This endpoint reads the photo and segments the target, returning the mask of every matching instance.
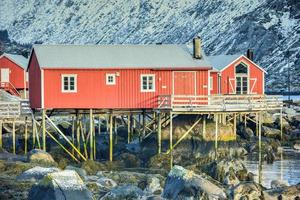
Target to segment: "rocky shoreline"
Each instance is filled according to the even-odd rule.
[[[300,150],[300,109],[299,105],[283,108],[284,139],[280,141],[279,113],[266,113],[263,118],[262,136],[262,148],[260,153],[258,146],[258,138],[255,133],[255,125],[249,121],[246,128],[242,123],[238,127],[236,141],[218,142],[218,160],[215,159],[214,141],[204,141],[196,131],[190,134],[188,138],[175,148],[171,155],[163,154],[157,155],[155,134],[141,142],[135,141],[127,145],[126,134],[122,134],[122,126],[118,135],[118,143],[115,148],[114,161],[109,162],[105,156],[107,149],[105,136],[101,136],[99,144],[100,160],[77,163],[66,155],[61,149],[52,144],[49,153],[36,149],[32,149],[27,156],[9,154],[4,148],[0,152],[0,199],[99,199],[103,200],[120,199],[147,199],[151,200],[166,199],[231,199],[235,200],[246,199],[300,199],[300,184],[290,186],[286,183],[276,180],[272,181],[271,188],[266,188],[254,181],[254,175],[245,166],[241,160],[250,155],[256,157],[261,153],[262,161],[268,163],[278,160],[283,153],[282,146],[289,146],[297,150]],[[163,152],[169,147],[167,141],[162,142]],[[9,135],[4,134],[5,142],[9,146]],[[17,145],[22,146],[20,139]],[[172,170],[170,163],[172,159],[173,163]],[[201,126],[195,129],[201,131]],[[182,129],[187,128],[181,125]]]

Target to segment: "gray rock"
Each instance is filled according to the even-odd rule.
[[[283,107],[283,113],[287,114],[289,118],[291,118],[295,116],[296,114],[296,110],[292,109],[294,108]]]
[[[168,199],[198,199],[206,197],[208,199],[227,199],[226,195],[223,188],[215,184],[208,180],[208,177],[205,177],[202,173],[202,175],[195,174],[193,171],[185,169],[180,166],[174,166],[169,173],[165,184],[163,193],[161,197]]]
[[[42,162],[51,163],[55,163],[55,162],[52,156],[48,153],[42,150],[38,149],[34,149],[32,150],[28,153],[28,154],[27,158],[28,162]]]
[[[263,191],[264,197],[265,200],[281,199],[284,200],[298,200],[300,196],[300,183],[296,184],[298,185],[289,186],[281,188],[272,189]]]
[[[160,184],[160,180],[156,177],[149,177],[147,180],[147,185],[144,191],[145,193],[154,194],[161,194],[161,193],[163,190]]]
[[[288,183],[285,181],[276,180],[272,180],[271,183],[271,187],[272,189],[281,188],[288,186]]]
[[[131,185],[124,185],[122,186],[118,186],[114,188],[109,192],[107,194],[100,198],[100,200],[112,200],[129,199],[141,199],[144,195],[143,191],[139,188],[135,186]]]
[[[300,143],[297,143],[293,145],[293,148],[296,150],[300,151]]]
[[[256,183],[254,182],[242,182],[236,186],[232,189],[232,199],[235,200],[240,200],[244,199],[251,200],[263,199],[262,191],[262,187]]]
[[[81,178],[83,178],[88,175],[87,174],[86,170],[82,169],[83,168],[76,167],[69,165],[64,169],[69,170],[73,170],[77,172],[79,176],[80,174]]]
[[[100,177],[102,178],[99,178],[96,182],[97,185],[102,189],[106,190],[110,190],[118,185],[117,184],[114,180],[104,177]]]
[[[280,137],[281,135],[281,133],[279,129],[272,128],[264,126],[262,126],[262,134],[267,137],[271,137],[273,138]]]
[[[52,167],[50,168],[46,168],[38,166],[37,166],[28,170],[27,170],[18,176],[17,175],[17,180],[22,181],[36,181],[41,179],[45,176],[50,173],[57,172],[61,171],[57,168]]]
[[[93,199],[92,193],[88,190],[78,174],[72,170],[63,170],[65,171],[51,173],[44,177],[39,183],[35,185],[30,189],[28,199],[31,200],[62,200],[60,199],[69,200],[82,200],[82,199],[86,200]]]

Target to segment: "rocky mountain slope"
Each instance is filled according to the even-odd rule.
[[[269,72],[267,78],[267,90],[277,90],[286,89],[286,81],[288,62],[291,67],[292,90],[300,90],[300,0],[216,0],[212,1],[202,0],[114,0],[91,1],[85,0],[53,0],[49,1],[39,0],[1,0],[0,5],[0,39],[2,51],[19,52],[28,52],[30,46],[34,43],[65,43],[88,44],[107,44],[132,43],[136,44],[163,43],[188,43],[197,35],[202,38],[205,51],[209,55],[244,53],[249,48],[254,48],[255,60]]]

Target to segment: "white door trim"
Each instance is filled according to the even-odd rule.
[[[10,82],[10,72],[9,68],[1,68],[1,82],[8,83]]]

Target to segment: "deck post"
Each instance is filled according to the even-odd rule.
[[[283,113],[282,115],[283,110],[281,107],[280,114],[280,128],[281,138],[281,142],[283,139]]]
[[[24,152],[26,156],[27,154],[28,148],[27,144],[28,146],[27,142],[28,138],[28,130],[27,117],[25,117],[25,130],[24,145]]]
[[[173,115],[171,111],[170,113],[170,121],[169,126],[170,130],[168,131],[170,131],[169,136],[169,151],[171,151],[173,146]],[[173,164],[173,152],[171,152],[170,159],[170,167],[172,170]]]
[[[203,136],[202,136],[205,141],[206,135],[206,115],[203,115],[203,125],[202,129],[203,127],[202,133],[203,131]]]
[[[116,121],[117,117],[115,116],[113,116],[113,127],[114,131],[113,129],[115,136],[114,144],[117,144],[118,142],[118,135],[117,128],[118,130],[117,126],[117,122]]]
[[[108,134],[110,125],[109,123],[110,117],[109,115],[106,115],[106,131]]]
[[[219,118],[218,114],[215,114],[215,158],[217,161],[218,155],[217,149],[218,147],[218,116]]]
[[[262,113],[260,110],[259,115],[259,182],[261,185],[261,178],[262,180],[261,173],[261,169],[262,157],[261,155],[262,151],[261,153],[262,148],[261,143],[261,139],[262,123]]]
[[[237,129],[236,125],[237,127],[236,118],[236,113],[232,114],[235,115],[232,117],[234,117],[233,121],[234,119],[233,123],[233,127],[235,139],[237,135]]]
[[[128,144],[129,144],[131,140],[131,114],[128,114],[127,116],[128,120],[127,122],[127,126],[128,138],[127,136],[128,142],[127,140]]]
[[[246,129],[247,126],[247,117],[245,113],[244,118],[244,125]]]
[[[12,127],[13,125],[12,129],[13,143],[13,154],[16,154],[16,150],[15,146],[16,142],[15,127],[15,118],[12,123]]]
[[[132,141],[133,137],[135,125],[135,120],[133,114],[130,114],[131,128],[130,126],[131,139]]]
[[[74,145],[75,141],[75,120],[73,115],[72,118],[72,131],[71,129],[72,133],[72,142]],[[74,150],[72,147],[72,155],[74,155]]]
[[[78,111],[76,111],[76,133],[77,147],[78,151],[81,152],[80,137],[80,117],[78,113]]]
[[[46,151],[46,126],[45,117],[46,113],[45,115],[46,110],[44,108],[42,111],[42,131],[43,145],[43,150]]]
[[[159,112],[157,113],[158,121],[157,120],[158,125],[157,123],[158,131],[157,130],[158,133],[158,154],[161,154],[161,113]]]
[[[143,110],[142,117],[143,124],[141,125],[143,126],[142,133],[142,138],[144,138],[146,133],[146,117],[145,110]]]
[[[1,119],[0,122],[0,148],[4,147],[3,146],[2,142],[3,144],[2,140],[2,136],[3,138],[2,133],[3,123]]]
[[[258,136],[259,128],[259,114],[257,111],[256,116],[256,136]]]
[[[93,111],[91,108],[89,111],[89,127],[90,143],[90,159],[93,160],[93,143],[94,145],[93,138]]]
[[[113,118],[111,113],[109,116],[109,123],[110,121],[109,126],[109,160],[112,161],[113,159]]]
[[[101,118],[99,114],[98,117],[98,135],[101,135]]]
[[[34,118],[34,114],[33,113],[32,126],[32,148],[36,147],[35,146],[36,138],[35,139],[36,133],[36,123]]]

